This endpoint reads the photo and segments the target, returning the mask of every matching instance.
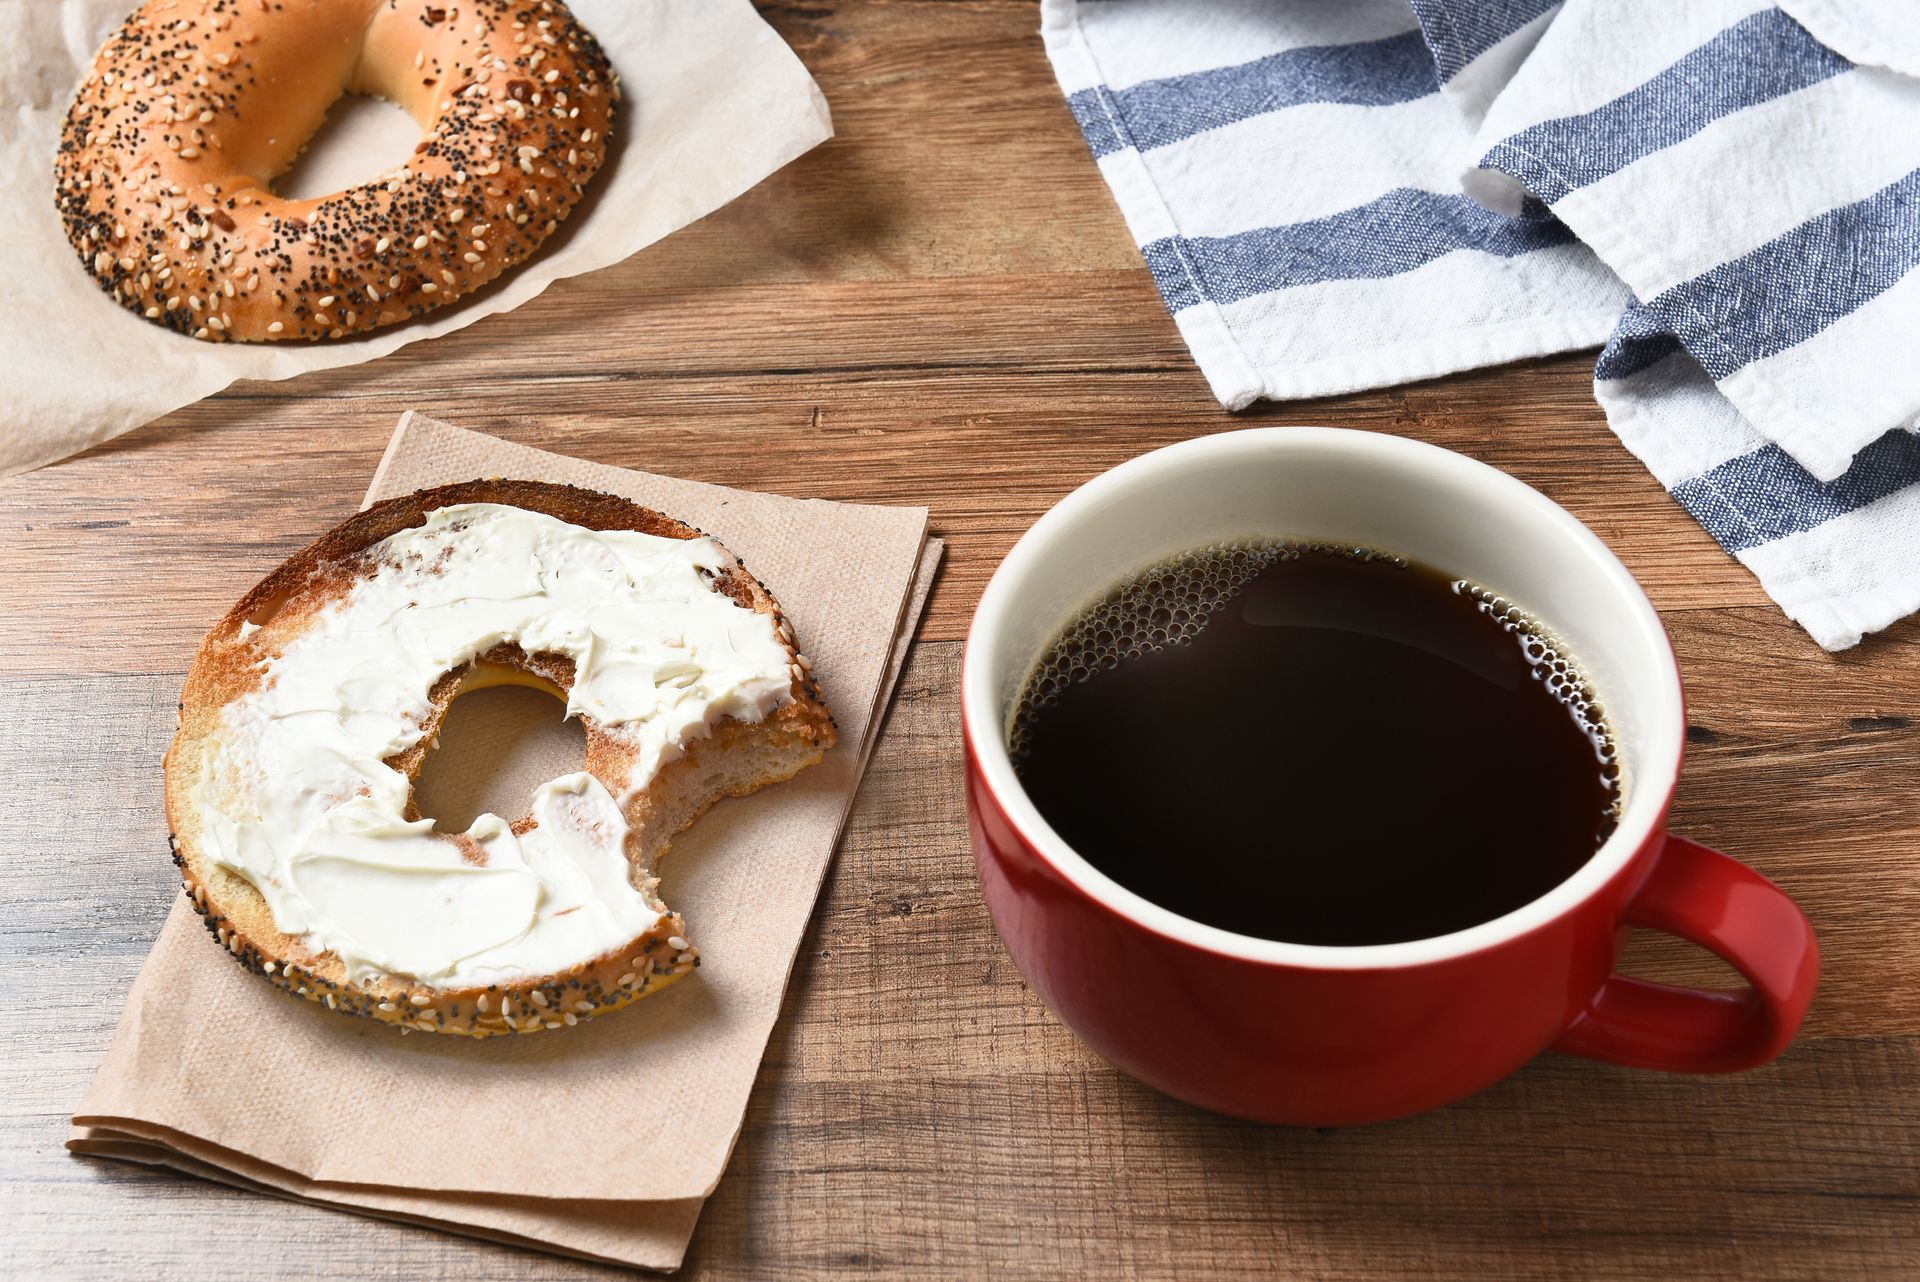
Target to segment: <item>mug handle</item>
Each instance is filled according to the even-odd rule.
[[[1635,1067],[1690,1073],[1732,1072],[1762,1065],[1779,1055],[1792,1040],[1812,1000],[1820,965],[1812,926],[1798,906],[1771,881],[1731,857],[1685,838],[1668,835],[1648,878],[1627,905],[1621,924],[1668,933],[1709,949],[1740,972],[1751,986],[1741,992],[1678,987],[1613,974],[1552,1048],[1563,1053]]]

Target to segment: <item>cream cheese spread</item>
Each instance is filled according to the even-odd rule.
[[[370,571],[265,663],[258,688],[223,707],[217,758],[191,794],[209,855],[259,889],[280,930],[340,956],[353,978],[388,973],[448,989],[554,974],[619,947],[651,928],[661,916],[629,881],[625,805],[670,761],[723,718],[759,721],[790,695],[790,661],[771,617],[741,606],[709,585],[731,561],[711,539],[674,540],[628,531],[594,531],[506,504],[445,507],[369,549]],[[531,829],[517,836],[498,815],[481,814],[461,839],[433,832],[432,819],[406,820],[410,782],[385,762],[419,743],[431,711],[430,692],[442,676],[503,643],[570,658],[576,669],[566,707],[631,748],[633,771],[612,790],[589,773],[565,775],[535,790]]]

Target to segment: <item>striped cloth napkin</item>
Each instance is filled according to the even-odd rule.
[[[1222,404],[1338,393],[1586,346],[1602,346],[1595,391],[1616,434],[1823,647],[1840,650],[1920,607],[1920,154],[1920,25],[1908,4],[1802,0],[1103,0],[1042,0],[1044,38],[1062,87],[1180,330]]]

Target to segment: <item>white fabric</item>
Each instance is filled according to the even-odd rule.
[[[1596,370],[1596,395],[1621,439],[1824,647],[1842,648],[1919,606],[1920,358],[1920,26],[1910,5],[1807,0],[1308,0],[1042,0],[1043,34],[1061,84],[1181,332],[1222,404],[1333,394],[1609,341]]]

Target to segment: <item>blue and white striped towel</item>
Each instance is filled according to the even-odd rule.
[[[1223,404],[1337,393],[1585,346],[1602,346],[1595,391],[1617,435],[1821,645],[1838,650],[1920,607],[1920,26],[1906,3],[1787,0],[1042,0],[1044,37],[1059,80],[1181,332]]]

